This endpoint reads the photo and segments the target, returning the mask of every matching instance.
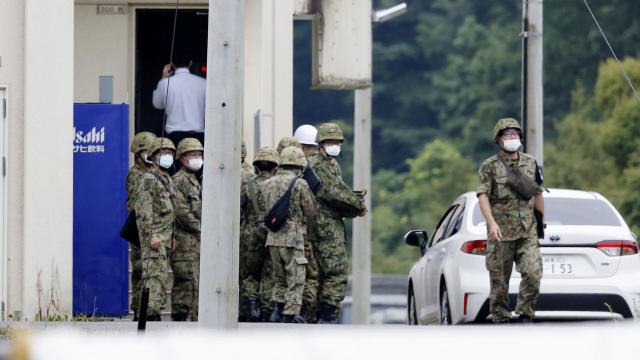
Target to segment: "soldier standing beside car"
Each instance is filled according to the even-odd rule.
[[[148,151],[156,137],[153,133],[147,132],[138,132],[131,141],[130,151],[134,154],[134,164],[130,169],[126,179],[127,197],[127,208],[128,212],[135,212],[134,206],[136,199],[136,189],[142,177],[150,165],[147,159]],[[131,245],[129,254],[132,269],[131,276],[131,289],[132,293],[131,308],[134,313],[133,321],[138,321],[138,311],[140,303],[140,294],[141,290],[140,285],[142,273],[141,256],[141,252],[139,246]]]
[[[535,313],[535,308],[538,298],[542,273],[542,265],[534,214],[534,207],[543,215],[544,211],[541,183],[542,176],[534,158],[527,154],[518,151],[521,146],[522,132],[520,125],[515,119],[507,118],[498,120],[493,132],[494,141],[500,146],[500,152],[484,161],[479,170],[479,185],[476,191],[479,201],[481,211],[486,221],[488,240],[486,250],[486,266],[490,276],[490,309],[493,323],[505,323],[511,321],[511,311],[508,298],[510,279],[514,261],[516,265],[516,270],[521,273],[520,287],[515,311],[518,316],[517,322],[531,323]]]
[[[176,155],[181,167],[172,178],[176,192],[176,215],[175,248],[171,256],[171,266],[173,273],[172,302],[172,321],[185,321],[189,318],[193,321],[197,320],[200,245],[200,227],[202,202],[201,198],[202,190],[196,175],[201,169],[203,165],[203,147],[197,138],[185,138],[178,144]]]
[[[346,240],[345,227],[343,219],[366,215],[367,210],[363,197],[363,193],[359,194],[355,192],[343,181],[340,167],[335,158],[339,156],[344,137],[340,127],[334,123],[324,123],[319,126],[316,138],[318,145],[318,152],[309,154],[307,158],[310,166],[322,185],[315,195],[319,210],[316,223],[317,228],[316,237],[316,256],[320,270],[320,290],[318,298],[319,306],[318,323],[335,323],[337,318],[339,305],[345,297],[348,279],[348,261],[345,244]]]

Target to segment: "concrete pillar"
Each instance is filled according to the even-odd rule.
[[[24,64],[25,70],[24,109],[24,220],[23,286],[24,316],[32,320],[37,313],[45,316],[70,314],[72,302],[73,239],[72,235],[73,173],[73,155],[71,147],[73,124],[74,4],[73,0],[25,0],[25,13]]]
[[[203,195],[199,305],[199,323],[206,327],[220,329],[237,329],[238,307],[239,223],[240,213],[240,144],[243,103],[244,0],[209,0],[209,18],[207,62],[208,67],[205,135],[206,139],[204,158],[208,170],[203,177]]]

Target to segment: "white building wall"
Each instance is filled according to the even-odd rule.
[[[258,110],[262,110],[263,116],[263,124],[261,140],[263,146],[275,146],[280,139],[285,136],[292,136],[293,116],[293,24],[294,0],[247,0],[246,4],[245,19],[245,57],[243,135],[251,158],[252,152],[258,145],[254,143],[255,115]]]
[[[129,90],[129,75],[128,71],[129,63],[129,14],[119,14],[101,15],[97,14],[96,5],[75,5],[75,62],[78,66],[74,67],[74,101],[78,103],[93,102],[99,102],[99,76],[113,76],[113,104],[133,102],[128,96]]]
[[[32,319],[39,311],[44,315],[70,314],[72,303],[73,238],[72,230],[73,208],[73,159],[72,146],[73,116],[73,97],[74,5],[73,0],[25,0],[24,81],[24,200],[23,309],[25,317]],[[49,301],[55,304],[48,306]]]
[[[24,83],[24,1],[0,1],[0,23],[2,27],[0,34],[0,86],[8,87],[7,139],[9,139],[7,157],[7,195],[7,213],[5,226],[7,227],[7,254],[2,255],[6,257],[7,265],[7,278],[0,281],[6,281],[7,292],[2,300],[6,302],[6,314],[10,315],[15,311],[22,311],[22,301],[23,297],[22,288],[23,271],[22,260],[23,218],[24,180],[23,173],[24,151]]]

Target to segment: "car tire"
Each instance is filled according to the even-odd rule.
[[[452,325],[450,306],[447,288],[446,289],[446,284],[443,284],[441,292],[440,301],[440,325]]]
[[[419,325],[417,318],[417,314],[415,298],[413,288],[411,285],[409,288],[408,300],[407,309],[407,320],[409,325]]]

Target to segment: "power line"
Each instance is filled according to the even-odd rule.
[[[612,46],[608,40],[603,30],[590,7],[587,0],[583,0],[586,7],[594,21],[603,38],[615,59],[619,66],[625,78],[639,102],[640,102],[640,95],[634,86],[630,78],[623,65],[616,54]]]

